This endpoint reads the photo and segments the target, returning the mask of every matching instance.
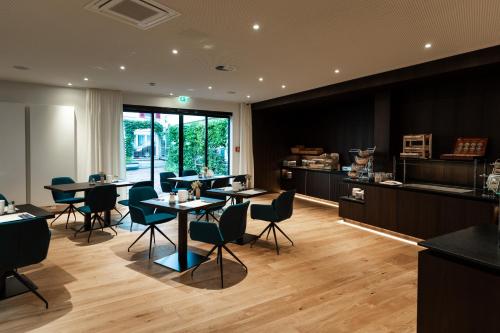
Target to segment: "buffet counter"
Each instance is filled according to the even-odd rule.
[[[481,193],[475,192],[462,192],[440,191],[428,186],[403,185],[393,186],[371,182],[349,179],[344,179],[344,183],[348,185],[347,194],[339,199],[339,215],[343,218],[357,221],[403,234],[421,239],[426,239],[452,232],[468,227],[483,224],[491,224],[495,222],[497,199],[493,196],[485,196]],[[363,200],[351,198],[349,194],[353,187],[364,189],[364,196]]]
[[[492,224],[485,224],[478,226],[472,227],[424,241],[418,244],[427,250],[419,252],[418,271],[417,333],[451,332],[455,333],[476,332],[500,332],[500,321],[498,317],[498,310],[500,306],[500,250],[498,246],[498,233],[497,226]]]

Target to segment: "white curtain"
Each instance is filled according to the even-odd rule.
[[[84,110],[77,110],[76,114],[77,122],[77,172],[79,181],[87,181],[89,174],[102,172],[123,178],[125,174],[123,139],[123,129],[122,125],[123,115],[123,101],[121,92],[96,89],[88,89],[86,92],[86,105]]]
[[[239,162],[239,167],[238,174],[248,174],[253,176],[254,172],[253,146],[252,141],[252,118],[251,107],[249,104],[241,103],[239,113],[239,141],[240,145]]]

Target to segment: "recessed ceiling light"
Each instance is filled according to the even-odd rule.
[[[72,83],[70,82],[67,83],[68,86],[72,86]]]
[[[261,82],[263,82],[263,77],[259,77],[258,81],[259,80]]]
[[[124,70],[127,68],[123,65],[121,65],[120,68],[120,70]]]
[[[283,84],[281,87],[283,89],[287,88],[285,87],[287,86]]]
[[[432,44],[431,43],[427,43],[423,46],[427,49],[428,49],[432,47]]]
[[[258,31],[260,29],[260,25],[258,23],[254,23],[252,27],[254,29],[252,30]]]
[[[252,96],[249,95],[247,95],[246,98],[248,99]]]
[[[174,96],[174,93],[170,92],[172,93],[169,93],[170,96]]]
[[[172,53],[176,55],[177,53],[178,55],[178,50],[176,49],[172,49]]]
[[[86,77],[83,78],[84,81],[88,81],[89,79]]]
[[[334,72],[335,74],[339,74],[340,72],[340,70],[339,69],[335,69]]]
[[[212,86],[208,86],[208,89],[211,90],[212,90]]]
[[[188,88],[187,91],[188,91],[192,92],[196,90],[193,88]]]

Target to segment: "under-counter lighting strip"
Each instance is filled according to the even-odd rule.
[[[299,195],[301,194],[295,194],[296,198],[320,204],[337,208],[339,207],[338,203],[332,202],[327,202],[320,200],[315,199],[307,196]]]
[[[400,241],[411,245],[418,246],[417,242],[416,242],[406,239],[399,237],[386,233],[368,228],[355,224],[347,222],[343,220],[336,221],[340,224],[346,225],[355,228],[369,232],[380,236]]]

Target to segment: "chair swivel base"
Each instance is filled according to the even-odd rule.
[[[48,303],[46,299],[40,294],[36,291],[38,288],[35,283],[34,283],[28,278],[24,274],[20,274],[14,271],[4,273],[4,276],[0,276],[0,279],[4,280],[0,282],[0,300],[9,298],[23,294],[28,292],[32,292],[45,303],[46,308],[48,308]]]
[[[294,246],[294,243],[275,222],[270,222],[266,228],[261,232],[251,244],[251,248],[256,243],[258,239],[260,239],[263,234],[267,231],[268,231],[266,238],[266,240],[267,240],[272,229],[273,233],[277,255],[279,255],[279,247],[276,234],[276,229],[286,238],[291,242],[292,246]]]
[[[78,230],[75,231],[74,236],[75,237],[80,233],[89,231],[89,233],[87,241],[89,243],[93,231],[96,230],[101,229],[101,231],[104,231],[104,228],[109,228],[116,234],[114,235],[118,235],[116,230],[112,227],[116,225],[106,225],[105,221],[104,220],[99,214],[95,213],[93,214],[91,221],[91,226],[89,230],[85,230],[85,224],[81,226]],[[95,223],[96,222],[98,222],[100,227],[96,229],[95,227],[94,229]]]
[[[155,225],[149,225],[133,243],[129,246],[128,251],[129,252],[133,245],[135,245],[137,241],[143,237],[149,230],[150,232],[150,238],[149,251],[149,255],[148,257],[150,260],[151,256],[151,252],[153,241],[155,244],[155,230],[157,231],[165,238],[174,246],[174,249],[176,249],[176,246],[174,242],[168,237]]]
[[[59,217],[60,217],[66,213],[67,213],[67,219],[65,227],[67,229],[68,227],[69,219],[72,213],[73,215],[75,223],[76,221],[76,216],[75,212],[77,212],[83,215],[73,204],[70,204],[53,220],[50,224],[51,227],[55,221],[59,219]]]

